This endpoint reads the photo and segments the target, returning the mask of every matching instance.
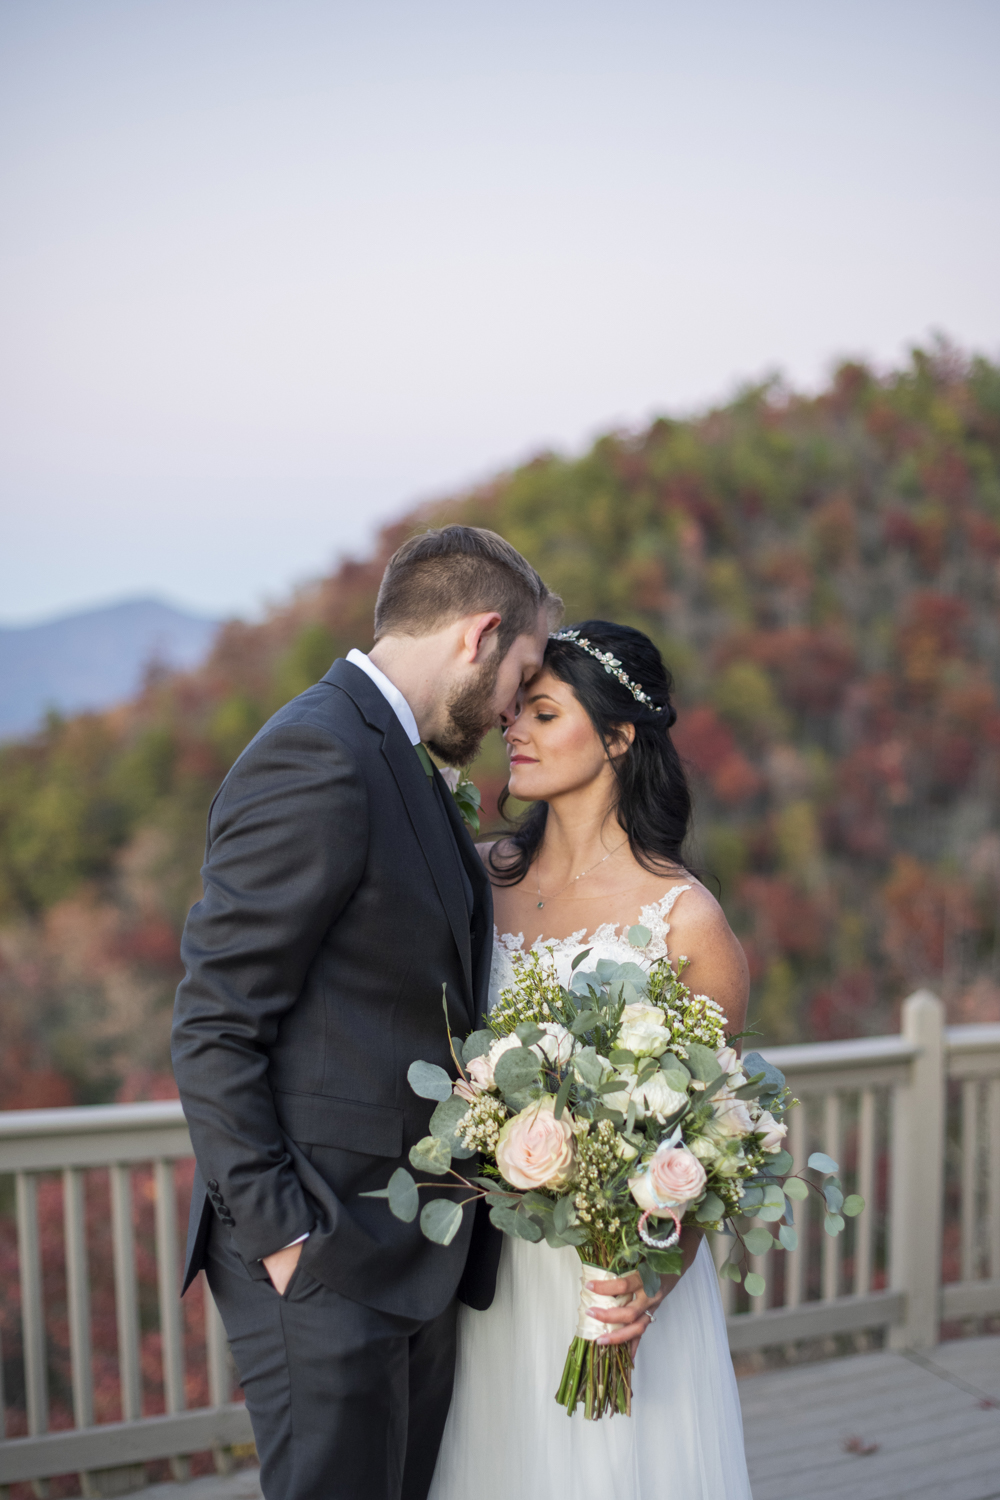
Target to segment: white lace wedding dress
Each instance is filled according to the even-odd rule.
[[[752,1500],[744,1456],[741,1412],[714,1265],[706,1242],[688,1271],[665,1300],[641,1342],[633,1377],[632,1414],[587,1422],[579,1411],[571,1417],[554,1400],[569,1342],[575,1332],[581,1264],[574,1248],[559,1250],[504,1237],[495,1301],[486,1313],[460,1308],[455,1390],[429,1500],[685,1500]],[[597,958],[649,962],[666,955],[670,910],[687,885],[678,885],[638,918],[651,932],[651,941],[640,956],[611,923],[600,926],[585,943],[583,930],[557,942],[534,945],[551,949],[561,980],[567,983],[573,957],[586,945]],[[522,949],[522,936],[496,934],[490,992],[491,1007],[512,978],[511,953]]]

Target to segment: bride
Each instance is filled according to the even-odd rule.
[[[743,1029],[748,991],[746,959],[717,902],[683,865],[681,851],[690,820],[690,793],[669,730],[676,716],[670,701],[671,679],[654,644],[636,629],[594,620],[550,637],[542,670],[523,690],[516,719],[505,731],[510,764],[509,796],[534,804],[511,835],[479,849],[493,882],[496,919],[490,1005],[513,978],[511,955],[532,948],[545,948],[565,984],[575,955],[587,947],[593,957],[643,962],[687,956],[686,983],[721,1003],[732,1035]],[[740,1410],[713,1260],[699,1230],[683,1230],[684,1273],[663,1279],[656,1297],[645,1296],[637,1273],[599,1286],[606,1295],[632,1294],[626,1306],[595,1314],[609,1325],[602,1341],[629,1344],[634,1358],[632,1415],[587,1422],[579,1411],[570,1418],[555,1400],[568,1343],[575,1330],[581,1276],[578,1253],[504,1237],[496,1296],[488,1312],[461,1308],[455,1390],[429,1500],[547,1500],[559,1493],[581,1500],[750,1500]],[[640,955],[624,936],[635,923],[649,929],[649,942]]]

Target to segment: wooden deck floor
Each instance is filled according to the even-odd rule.
[[[879,1352],[796,1366],[743,1379],[740,1387],[754,1500],[1000,1500],[1000,1336],[947,1342],[927,1355]],[[230,1477],[156,1486],[142,1492],[150,1500],[261,1500],[255,1470],[245,1470]]]
[[[746,1378],[740,1384],[753,1500],[905,1500],[1000,1500],[1000,1336],[949,1342],[925,1355],[879,1352],[789,1368]]]

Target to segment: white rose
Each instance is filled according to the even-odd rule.
[[[761,1148],[766,1152],[775,1153],[782,1149],[782,1141],[789,1129],[784,1122],[779,1123],[768,1110],[763,1110],[754,1125],[755,1133],[761,1136]]]
[[[539,1028],[547,1034],[543,1040],[532,1045],[531,1050],[542,1059],[554,1067],[564,1067],[579,1048],[579,1044],[566,1027],[554,1022],[542,1022]]]
[[[750,1134],[754,1127],[747,1104],[743,1100],[733,1097],[726,1088],[722,1088],[713,1100],[713,1118],[708,1127],[708,1133],[718,1138],[741,1138]]]
[[[620,1048],[633,1052],[637,1057],[659,1056],[668,1049],[671,1039],[671,1033],[665,1025],[665,1012],[661,1009],[643,1001],[624,1006],[617,1043]]]
[[[662,1071],[657,1071],[652,1077],[642,1083],[636,1091],[640,1097],[645,1114],[655,1119],[661,1124],[683,1107],[687,1101],[687,1094],[670,1088]]]
[[[455,792],[460,782],[461,772],[458,768],[450,767],[441,767],[440,774],[451,792]]]
[[[717,1160],[720,1154],[715,1144],[705,1137],[698,1137],[688,1142],[689,1149],[703,1162],[711,1163]]]

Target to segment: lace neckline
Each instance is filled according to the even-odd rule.
[[[666,940],[670,930],[669,916],[677,899],[683,892],[692,889],[690,882],[671,887],[660,900],[642,908],[636,924],[647,927],[651,934],[649,942],[643,950],[632,949],[633,953],[652,960],[669,956]],[[602,923],[589,933],[585,927],[560,939],[537,938],[528,951],[550,951],[554,953],[598,943],[627,942],[626,936],[619,934],[619,927],[625,924]],[[510,955],[525,952],[523,934],[500,933],[494,924],[494,938],[496,946]]]

